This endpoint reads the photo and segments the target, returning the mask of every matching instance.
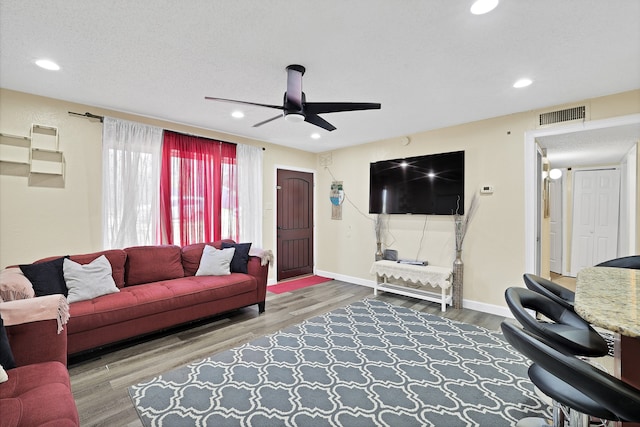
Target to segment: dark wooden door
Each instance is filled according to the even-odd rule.
[[[278,169],[277,174],[277,281],[297,276],[313,273],[313,186],[313,174],[295,171]]]

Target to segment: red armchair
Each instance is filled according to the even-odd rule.
[[[66,365],[67,361],[67,341],[66,328],[58,332],[59,319],[50,319],[13,324],[12,316],[4,314],[8,319],[5,323],[6,335],[17,367],[5,370],[9,380],[0,383],[0,427],[19,426],[80,426],[76,404],[72,394],[69,375]],[[7,307],[18,301],[0,303],[0,315]],[[40,298],[33,298],[35,305]],[[24,299],[20,304],[24,305]]]

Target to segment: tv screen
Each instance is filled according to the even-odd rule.
[[[370,184],[369,213],[376,214],[430,214],[441,215],[464,214],[464,151],[452,152],[375,162],[370,164]]]

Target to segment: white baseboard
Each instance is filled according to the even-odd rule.
[[[469,309],[481,312],[500,316],[509,318],[513,318],[513,316],[508,308],[508,307],[499,306],[466,299],[463,299],[463,308]],[[315,274],[326,277],[330,277],[342,281],[373,288],[375,284],[375,280],[369,280],[335,273],[321,270],[317,270]]]

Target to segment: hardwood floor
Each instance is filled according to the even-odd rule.
[[[71,361],[69,368],[74,396],[79,412],[82,426],[142,426],[128,394],[127,387],[178,367],[252,340],[315,316],[366,298],[373,298],[373,290],[367,287],[336,281],[325,283],[278,295],[267,293],[266,313],[258,315],[257,306],[249,307],[211,321],[157,336],[111,352],[95,355],[91,359]],[[498,330],[502,317],[465,309],[459,310],[449,308],[442,314],[438,304],[386,293],[382,293],[376,298],[390,303],[480,326],[493,330]]]
[[[552,272],[551,273],[551,280],[556,283],[561,285],[574,292],[575,292],[576,288],[576,279],[575,277],[563,276],[559,274]]]

